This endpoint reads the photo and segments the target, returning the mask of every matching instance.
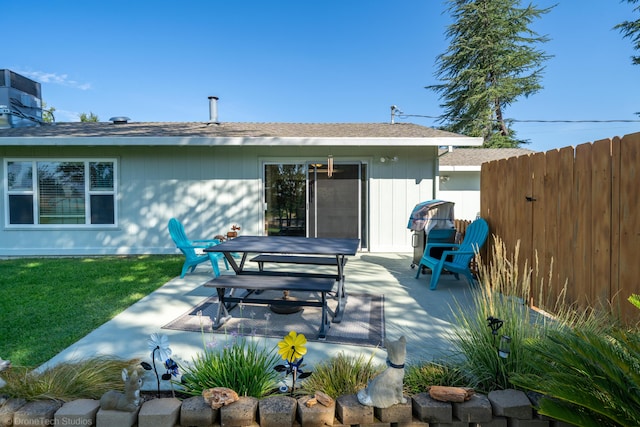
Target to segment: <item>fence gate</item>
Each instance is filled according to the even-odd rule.
[[[640,294],[640,218],[640,133],[560,149],[484,163],[481,172],[481,216],[487,219],[491,232],[502,239],[508,252],[512,252],[520,241],[519,260],[535,268],[532,283],[531,302],[538,307],[551,310],[566,281],[567,285],[566,301],[579,308],[594,307],[606,307],[628,321],[640,320],[640,312],[626,300],[633,293]],[[488,241],[489,253],[493,241]]]

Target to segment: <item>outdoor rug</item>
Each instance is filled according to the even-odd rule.
[[[383,345],[385,331],[384,320],[384,295],[348,294],[347,301],[341,323],[331,323],[325,340],[318,340],[318,333],[321,321],[321,307],[304,307],[301,311],[291,314],[278,314],[271,311],[269,306],[244,304],[233,308],[230,313],[233,317],[217,330],[212,329],[212,319],[216,316],[218,304],[217,296],[210,297],[200,303],[187,312],[163,327],[165,329],[221,334],[240,334],[282,338],[292,330],[304,334],[309,341],[319,341],[340,344],[375,347]],[[259,297],[276,299],[282,296],[282,291],[265,291]],[[329,319],[338,302],[332,297],[326,298],[330,310]],[[291,295],[303,299],[312,299],[312,295],[303,297],[299,292]]]

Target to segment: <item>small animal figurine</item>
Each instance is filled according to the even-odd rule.
[[[231,229],[232,231],[227,232],[227,238],[234,238],[238,236],[238,231],[241,230],[241,227],[235,224],[231,226]]]
[[[0,372],[7,370],[11,367],[11,362],[7,360],[4,360],[0,358]],[[0,388],[5,386],[7,384],[6,383],[1,377],[0,379]]]
[[[395,404],[408,402],[403,393],[404,364],[406,356],[406,338],[403,336],[396,341],[389,341],[385,339],[385,345],[388,354],[387,359],[387,368],[377,376],[370,380],[366,388],[360,390],[357,394],[358,401],[363,405],[381,408],[387,408]]]
[[[105,392],[100,399],[100,405],[103,410],[115,410],[120,411],[133,412],[137,410],[141,402],[140,399],[140,389],[144,380],[139,375],[137,370],[134,370],[130,376],[126,368],[122,370],[122,377],[125,387],[124,393],[112,390]]]

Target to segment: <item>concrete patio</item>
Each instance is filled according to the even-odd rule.
[[[412,254],[362,253],[350,258],[345,270],[347,293],[359,293],[384,294],[386,338],[396,339],[403,335],[407,337],[407,363],[450,356],[452,352],[450,340],[454,322],[453,310],[458,305],[468,308],[471,304],[472,292],[464,277],[457,281],[452,275],[442,275],[437,291],[429,291],[429,274],[415,278],[416,270],[411,268]],[[203,336],[199,333],[160,329],[163,325],[182,314],[216,291],[201,285],[212,278],[211,267],[201,264],[194,273],[188,274],[182,279],[177,277],[63,351],[46,363],[41,368],[64,362],[99,355],[106,355],[124,358],[138,358],[151,361],[146,339],[155,332],[168,336],[174,359],[178,361],[190,361],[195,355],[203,350]],[[375,363],[384,363],[386,352],[381,348],[362,347],[309,341],[305,363],[310,367],[340,352],[350,355],[373,355]],[[266,343],[268,348],[276,345],[278,339],[267,338]],[[146,382],[146,388],[155,386],[155,380]],[[223,274],[234,274],[223,269]],[[346,310],[350,307],[347,301]]]

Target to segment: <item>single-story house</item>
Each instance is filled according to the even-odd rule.
[[[456,203],[454,209],[456,219],[473,220],[480,214],[480,180],[482,163],[502,159],[535,153],[535,151],[522,148],[459,148],[450,147],[440,150],[439,165],[439,190],[436,198]]]
[[[111,122],[80,122],[0,129],[1,189],[4,209],[0,210],[0,256],[174,253],[175,248],[167,230],[168,219],[175,217],[184,223],[188,235],[193,239],[225,234],[235,225],[240,226],[240,234],[255,235],[283,234],[316,237],[359,237],[364,252],[411,251],[411,232],[406,228],[410,213],[417,203],[435,198],[438,190],[439,146],[480,146],[481,140],[413,124],[371,123],[220,123],[216,121],[181,123],[139,123],[115,117]]]
[[[232,225],[241,226],[241,234],[287,234],[313,236],[360,237],[363,251],[406,251],[411,249],[410,233],[406,228],[409,215],[416,203],[437,197],[438,147],[445,145],[480,145],[480,140],[412,124],[162,123],[108,123],[67,123],[0,130],[0,151],[2,158],[2,229],[0,233],[0,255],[56,255],[170,253],[175,251],[165,226],[171,217],[180,218],[193,238],[209,237],[229,231]]]

